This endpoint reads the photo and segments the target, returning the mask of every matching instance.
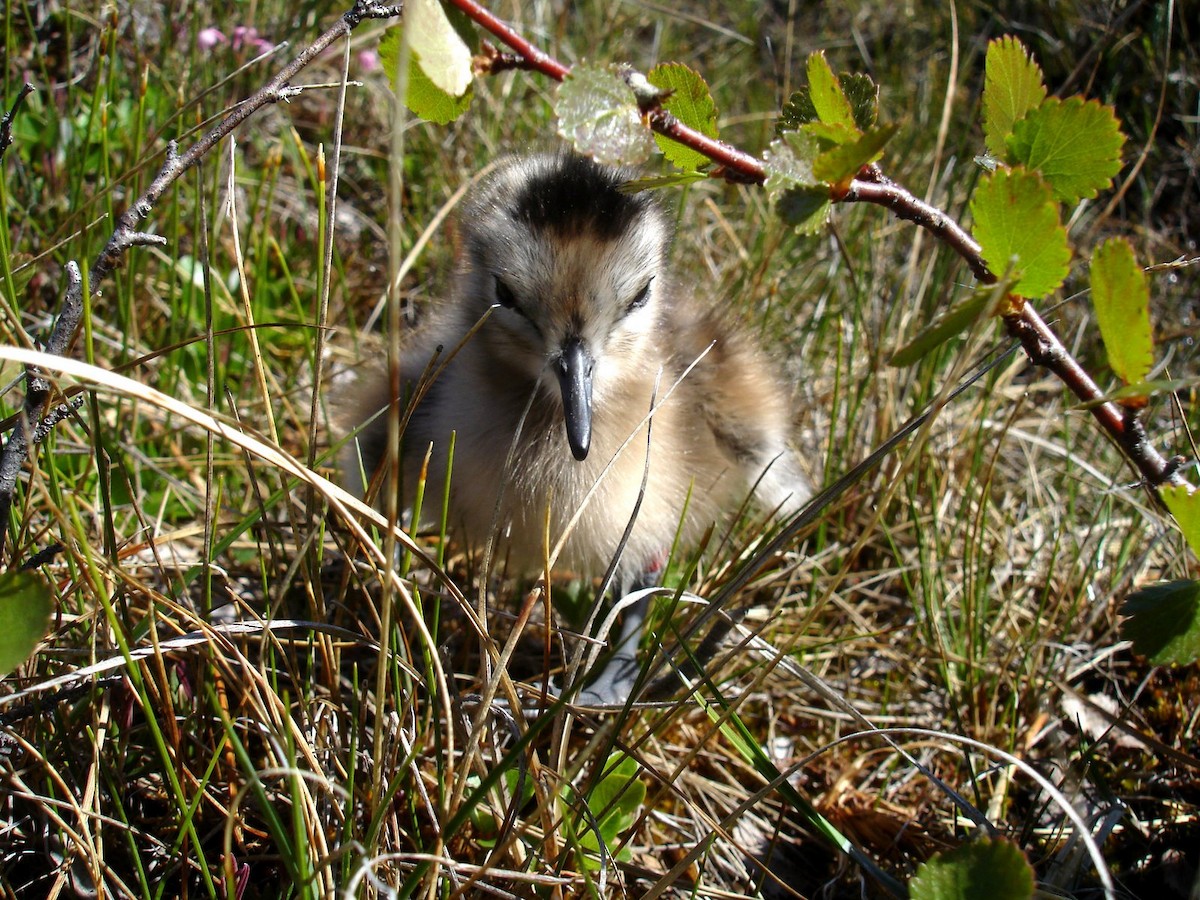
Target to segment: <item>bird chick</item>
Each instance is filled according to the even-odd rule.
[[[752,488],[761,507],[788,513],[798,509],[810,492],[789,444],[791,417],[786,397],[764,354],[727,316],[699,297],[703,285],[672,277],[665,262],[672,233],[665,211],[646,193],[622,193],[618,187],[634,174],[571,155],[539,155],[509,160],[468,196],[458,218],[459,247],[452,296],[406,344],[398,395],[383,378],[358,411],[359,432],[346,470],[371,474],[388,455],[387,405],[406,401],[437,351],[455,352],[410,411],[401,441],[402,503],[408,507],[430,445],[425,497],[440,497],[449,478],[450,524],[468,545],[480,547],[494,534],[497,551],[523,572],[544,568],[544,534],[554,547],[576,517],[556,564],[592,577],[607,571],[636,508],[637,513],[615,570],[619,590],[652,583],[677,535],[685,547],[740,504]],[[632,686],[638,626],[626,625],[614,664],[580,698],[589,703],[622,702]],[[456,433],[452,467],[446,466],[451,434]],[[645,495],[638,500],[648,463]],[[647,447],[647,416],[653,410]]]

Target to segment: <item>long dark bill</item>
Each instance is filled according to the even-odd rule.
[[[594,361],[590,353],[579,338],[569,338],[564,345],[556,368],[562,394],[566,433],[574,458],[581,461],[586,458],[590,446],[592,423],[592,376]]]

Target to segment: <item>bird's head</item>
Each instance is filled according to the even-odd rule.
[[[473,321],[493,308],[478,337],[497,366],[497,377],[514,368],[550,388],[561,400],[567,437],[574,457],[582,461],[588,453],[594,409],[603,405],[606,392],[642,358],[645,347],[656,338],[660,298],[665,289],[664,263],[671,232],[664,213],[648,195],[622,193],[617,188],[633,174],[568,154],[519,158],[506,164],[474,193],[460,215],[459,297]]]

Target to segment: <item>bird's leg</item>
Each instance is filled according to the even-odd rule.
[[[580,704],[587,706],[624,706],[630,701],[639,673],[637,652],[651,597],[649,589],[655,586],[662,571],[662,564],[651,567],[635,578],[626,591],[624,579],[619,578],[614,582],[612,594],[617,602],[632,594],[640,594],[627,609],[611,656],[591,685],[581,691],[578,698]]]

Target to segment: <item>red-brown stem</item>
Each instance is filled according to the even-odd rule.
[[[571,69],[530,43],[510,26],[473,0],[448,0],[451,4],[464,12],[467,16],[490,32],[525,58],[529,67],[561,82]]]
[[[763,184],[766,179],[766,170],[761,160],[742,150],[717,139],[711,138],[685,125],[673,115],[657,105],[641,108],[652,130],[700,152],[718,164],[720,169],[712,174],[730,181],[747,184]]]

